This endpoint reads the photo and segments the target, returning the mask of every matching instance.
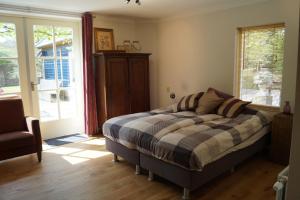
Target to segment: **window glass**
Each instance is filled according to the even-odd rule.
[[[250,28],[244,28],[240,29],[240,68],[239,72],[240,82],[240,98],[247,101],[251,101],[256,104],[280,107],[282,82],[282,75],[284,59],[284,44],[285,30],[284,25],[273,25],[275,26],[270,26]]]
[[[19,69],[17,49],[16,34],[16,29],[15,24],[9,23],[4,23],[0,22],[0,96],[3,96],[11,94],[19,94],[20,92],[20,86]]]

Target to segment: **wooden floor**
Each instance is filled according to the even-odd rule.
[[[43,162],[39,164],[35,155],[31,155],[0,162],[0,200],[37,200],[41,199],[56,200],[114,200],[118,199],[135,200],[174,200],[181,199],[182,189],[168,182],[161,179],[157,179],[153,182],[149,182],[146,175],[135,175],[133,166],[124,161],[115,164],[111,162],[112,158],[111,154],[105,151],[104,139],[92,139],[85,142],[76,143],[44,151],[43,156]],[[274,200],[275,196],[272,186],[276,179],[278,173],[284,167],[270,162],[260,155],[253,158],[240,165],[233,174],[227,173],[194,192],[191,193],[192,199],[211,200],[216,199],[227,200],[231,199],[248,200]]]

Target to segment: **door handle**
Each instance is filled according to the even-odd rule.
[[[31,90],[34,91],[35,91],[35,86],[38,85],[37,83],[33,82],[31,82]]]

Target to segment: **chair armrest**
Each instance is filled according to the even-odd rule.
[[[26,119],[27,128],[29,132],[35,135],[36,134],[40,134],[39,120],[37,118],[31,117],[25,117]]]
[[[37,118],[31,117],[25,117],[26,119],[27,128],[29,132],[35,136],[36,141],[37,149],[41,151],[42,149],[42,142],[40,128],[39,120]]]

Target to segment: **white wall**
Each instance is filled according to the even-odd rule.
[[[190,93],[201,90],[205,90],[210,86],[218,88],[229,93],[233,93],[234,85],[234,78],[236,30],[240,27],[269,24],[281,22],[285,22],[287,27],[286,38],[285,59],[285,63],[283,75],[283,88],[282,101],[289,100],[294,106],[296,77],[297,57],[298,25],[298,0],[274,0],[263,3],[225,10],[207,14],[201,14],[175,19],[162,20],[159,24],[158,32],[159,36],[158,48],[159,52],[158,88],[159,104],[166,105],[170,103],[169,96],[166,91],[167,87],[176,92],[178,97]]]
[[[288,190],[287,194],[288,200],[296,200],[300,199],[299,185],[300,175],[300,170],[299,172],[300,166],[300,115],[300,106],[298,103],[295,108],[294,122],[293,131],[292,144],[291,151],[290,164],[289,179],[288,186]],[[299,62],[298,70],[297,89],[298,87],[296,100],[299,102],[300,100],[300,61]],[[300,59],[300,55],[299,58]]]
[[[98,15],[94,15],[93,24],[94,27],[103,28],[109,28],[114,30],[115,46],[122,45],[124,40],[128,40],[132,41],[135,40],[139,40],[142,47],[142,53],[151,53],[149,70],[150,76],[150,102],[151,108],[155,108],[158,106],[157,87],[157,23],[149,20],[142,19],[138,19],[119,17],[104,16]]]
[[[115,42],[115,46],[120,45],[122,45],[124,40],[135,40],[135,35],[136,37],[135,30],[135,20],[133,19],[127,18],[109,17],[107,16],[93,15],[94,17],[93,22],[93,26],[99,28],[104,28],[113,29],[114,33]]]
[[[159,105],[159,100],[157,90],[158,92],[158,61],[157,63],[158,57],[158,51],[157,46],[158,36],[157,27],[158,29],[157,23],[153,22],[141,21],[136,23],[136,39],[140,41],[142,45],[142,51],[145,52],[149,52],[153,54],[150,57],[150,66],[149,70],[150,76],[150,100],[151,108],[157,108]]]

